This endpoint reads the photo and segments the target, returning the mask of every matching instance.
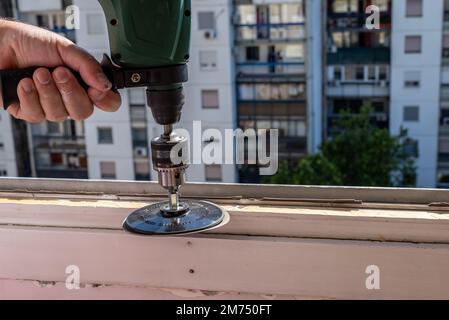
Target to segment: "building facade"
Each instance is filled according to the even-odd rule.
[[[444,61],[446,41],[445,28],[447,1],[407,0],[328,0],[327,5],[327,77],[326,134],[331,134],[330,129],[331,123],[341,110],[359,111],[362,106],[369,105],[375,110],[373,116],[379,127],[388,128],[393,135],[398,135],[402,129],[406,129],[410,138],[410,152],[417,157],[417,187],[447,187],[448,175],[448,142],[446,133],[447,107],[446,99],[447,73]],[[373,12],[368,9],[371,4],[380,9],[380,28],[369,29],[366,24],[366,19]]]
[[[220,143],[226,129],[279,129],[279,160],[294,161],[307,154],[316,152],[322,140],[332,137],[332,123],[343,109],[356,113],[366,104],[373,108],[373,118],[379,127],[389,129],[392,134],[398,134],[402,128],[407,129],[411,140],[410,152],[417,154],[418,178],[417,187],[449,187],[449,40],[448,21],[449,0],[329,0],[325,1],[303,0],[192,0],[192,42],[189,67],[190,79],[186,86],[186,103],[179,128],[187,129],[193,140],[200,136],[202,148],[214,143]],[[122,90],[123,105],[117,113],[109,114],[96,109],[94,116],[83,123],[68,122],[61,124],[46,123],[28,126],[29,164],[17,166],[20,147],[14,137],[24,128],[16,125],[5,112],[1,114],[0,139],[0,175],[26,175],[27,170],[37,177],[73,177],[99,179],[154,180],[150,158],[150,140],[161,133],[160,125],[155,124],[146,104],[144,89]],[[109,50],[105,18],[99,3],[91,0],[77,0],[69,1],[51,0],[39,1],[19,0],[7,8],[12,16],[15,7],[19,19],[59,32],[85,48],[100,60]],[[244,182],[260,182],[256,166],[241,166],[204,163],[198,154],[188,173],[189,181]],[[65,8],[72,3],[80,8],[80,29],[74,31],[65,28]],[[379,25],[375,28],[366,27],[367,18],[373,13],[371,4],[379,9]]]

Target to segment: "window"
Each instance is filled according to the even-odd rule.
[[[404,73],[404,87],[407,88],[416,88],[420,87],[420,72],[418,71],[409,71]]]
[[[258,47],[251,46],[246,48],[246,60],[249,61],[259,61],[260,59],[260,54],[259,47]]]
[[[449,109],[443,108],[441,109],[440,120],[440,125],[445,126],[449,126]]]
[[[53,152],[55,153],[50,153],[50,159],[51,165],[57,166],[61,166],[64,165],[64,157],[62,153],[58,152]]]
[[[0,177],[6,177],[8,176],[8,172],[7,171],[6,166],[2,165],[0,165]]]
[[[340,13],[357,12],[358,8],[357,0],[334,0],[332,8],[333,12],[338,13]]]
[[[449,49],[449,35],[444,35],[443,38],[443,48],[445,49]]]
[[[139,181],[147,181],[151,179],[150,174],[150,166],[148,161],[144,161],[146,162],[135,162],[135,172],[136,180]]]
[[[104,19],[102,15],[100,14],[88,14],[86,15],[87,23],[87,31],[89,35],[99,35],[104,34],[107,32],[106,31],[104,23]]]
[[[130,105],[135,106],[145,106],[146,101],[145,92],[146,91],[141,88],[131,88],[133,89],[128,89],[129,97],[129,101]]]
[[[113,135],[112,128],[98,128],[98,143],[101,144],[113,144]]]
[[[439,150],[440,154],[449,154],[449,138],[445,137],[441,137],[439,143]]]
[[[405,39],[405,53],[410,54],[422,53],[421,52],[422,40],[421,36],[406,36]]]
[[[100,166],[101,178],[104,179],[116,179],[116,166],[115,162],[100,162]]]
[[[356,71],[354,66],[351,66],[349,65],[345,67],[345,80],[347,81],[351,81],[355,80],[356,75]]]
[[[139,144],[139,143],[143,143],[143,146],[147,146],[148,145],[147,142],[148,138],[147,133],[147,129],[145,128],[132,128],[132,136],[133,142]]]
[[[369,79],[371,81],[376,80],[376,70],[375,66],[368,66],[368,81]]]
[[[217,52],[215,51],[200,51],[200,69],[203,70],[216,70],[217,66]]]
[[[385,12],[389,10],[389,1],[387,0],[379,0],[375,1],[372,1],[372,4],[376,5],[379,9],[381,12]]]
[[[51,135],[56,135],[61,134],[61,124],[59,123],[51,122],[47,122],[47,133]]]
[[[219,108],[219,99],[218,90],[202,90],[202,107],[208,109],[215,109]]]
[[[446,172],[442,171],[440,172],[439,173],[438,178],[438,182],[441,184],[449,185],[449,171]]]
[[[342,81],[342,67],[340,66],[334,66],[334,80],[340,81],[341,79]]]
[[[285,60],[289,60],[304,61],[304,46],[301,44],[297,45],[293,44],[287,44],[285,48],[285,52],[283,55],[285,56]]]
[[[409,122],[418,122],[419,120],[419,107],[417,106],[405,106],[404,108],[404,112],[403,117],[404,121]]]
[[[221,182],[222,180],[222,169],[221,165],[206,165],[205,168],[206,177],[206,181],[211,182]]]
[[[422,17],[423,11],[423,4],[422,0],[407,0],[406,7],[406,16],[409,17]]]
[[[143,105],[130,105],[130,116],[132,121],[139,122],[145,122],[147,118],[147,108]]]
[[[214,12],[199,12],[198,15],[198,22],[199,30],[214,30],[216,25],[215,22],[215,16]]]
[[[362,66],[357,66],[356,69],[356,80],[360,80],[358,81],[364,80],[364,67]]]
[[[419,150],[419,146],[418,141],[414,140],[415,139],[408,138],[404,143],[404,152],[409,155],[416,158],[417,156],[418,158]]]
[[[388,67],[386,66],[379,66],[379,80],[383,81],[388,79]]]

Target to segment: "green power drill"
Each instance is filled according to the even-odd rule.
[[[167,235],[191,233],[215,227],[226,222],[228,217],[227,213],[211,203],[203,201],[179,201],[179,189],[185,181],[185,172],[188,166],[188,140],[173,133],[173,126],[180,121],[184,100],[183,85],[188,79],[187,63],[189,59],[191,24],[191,0],[98,0],[104,11],[107,21],[111,52],[111,56],[104,55],[102,66],[104,72],[112,83],[115,90],[125,88],[146,87],[147,101],[156,122],[164,127],[163,135],[151,141],[153,167],[158,173],[159,182],[169,193],[169,201],[148,206],[133,213],[123,222],[124,229],[135,233],[151,235]],[[19,82],[24,78],[32,76],[38,66],[28,69],[0,71],[0,87],[3,97],[3,105],[8,106],[18,101],[16,90]],[[76,75],[81,85],[88,88],[80,76]],[[176,152],[176,162],[172,157]]]

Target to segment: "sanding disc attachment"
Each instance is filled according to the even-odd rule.
[[[138,210],[131,214],[125,221],[123,225],[124,229],[130,232],[146,235],[175,235],[188,234],[207,230],[218,226],[225,223],[229,220],[228,214],[223,210],[214,204],[204,201],[193,201],[189,200],[180,202],[180,211],[175,213],[166,209],[169,207],[168,202],[154,204]]]

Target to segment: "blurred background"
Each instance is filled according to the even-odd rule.
[[[190,58],[190,80],[186,87],[186,105],[180,127],[192,131],[193,121],[202,121],[202,129],[278,129],[280,170],[275,177],[260,177],[257,165],[193,165],[188,172],[188,180],[197,182],[262,183],[449,188],[449,0],[192,0],[192,46]],[[11,118],[5,111],[0,111],[0,176],[85,179],[156,180],[150,161],[149,142],[160,134],[161,128],[155,124],[146,105],[143,89],[122,90],[123,106],[117,113],[109,114],[97,110],[91,118],[84,122],[44,123],[33,126]],[[106,22],[98,1],[86,0],[0,0],[0,15],[43,27],[63,35],[85,48],[101,61],[103,53],[109,53]],[[66,22],[70,14],[79,14],[79,30],[68,29]],[[203,145],[222,142],[219,137],[202,137]]]

